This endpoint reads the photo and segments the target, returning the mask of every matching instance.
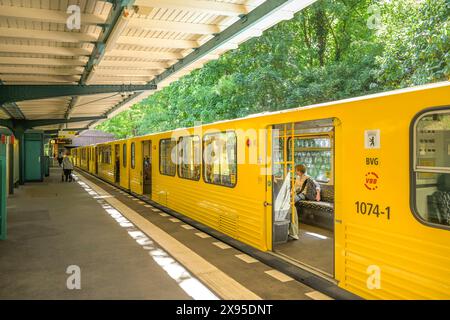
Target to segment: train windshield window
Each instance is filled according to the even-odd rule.
[[[204,149],[204,178],[205,182],[229,187],[235,187],[237,180],[237,144],[236,133],[229,131],[223,132],[205,135],[203,140],[204,144],[203,151]]]
[[[133,141],[131,144],[131,168],[135,169],[135,144]]]
[[[172,153],[176,151],[176,141],[171,139],[160,139],[159,152],[160,156],[159,160],[160,168],[160,173],[164,175],[175,176],[176,172],[176,168],[175,157],[172,157]]]
[[[123,167],[126,167],[127,165],[127,146],[125,142],[123,145]]]
[[[178,177],[198,181],[200,178],[201,159],[200,138],[197,136],[188,136],[184,137],[180,137],[178,141]]]
[[[417,119],[414,125],[414,182],[415,188],[414,193],[416,214],[422,220],[426,222],[442,226],[450,227],[450,109],[425,113]]]

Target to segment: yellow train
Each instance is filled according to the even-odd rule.
[[[295,265],[329,281],[350,292],[367,299],[450,299],[450,82],[436,84],[277,112],[260,114],[238,119],[143,136],[74,149],[76,165],[94,175],[139,195],[146,195],[153,201],[203,224],[254,248]],[[299,163],[306,164],[308,174],[321,184],[321,201],[304,201],[294,207],[294,166]],[[288,238],[289,220],[298,210],[300,238],[294,241]]]

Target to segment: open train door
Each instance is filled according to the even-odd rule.
[[[142,161],[143,171],[143,194],[151,198],[152,190],[152,155],[151,157],[152,149],[152,142],[151,140],[147,140],[142,142],[142,148],[143,152],[142,153],[143,157]]]
[[[269,166],[266,201],[266,207],[271,207],[272,235],[272,249],[275,254],[293,263],[331,280],[334,276],[335,256],[334,209],[334,119],[317,120],[273,125],[268,134],[268,157],[271,161]],[[320,201],[310,198],[309,193],[314,194],[314,184],[304,184],[312,187],[312,192],[305,193],[309,197],[298,202],[297,193],[302,186],[305,179],[301,180],[296,171],[296,166],[300,164],[306,166],[306,174],[318,183],[320,187]]]

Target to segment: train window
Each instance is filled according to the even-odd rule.
[[[294,163],[299,164],[303,164],[306,166],[308,175],[319,182],[325,183],[329,183],[332,175],[332,138],[328,134],[323,136],[304,136],[294,137]],[[291,155],[292,141],[289,137],[287,144],[287,148],[288,160],[291,160]]]
[[[111,164],[111,146],[105,146],[101,148],[102,156],[102,163],[107,164]]]
[[[230,187],[235,187],[237,180],[237,143],[236,134],[230,130],[226,132],[223,132],[211,134],[206,134],[203,139],[204,160],[204,181],[208,183]]]
[[[198,181],[200,178],[201,163],[201,159],[200,138],[197,136],[187,136],[183,137],[180,137],[178,141],[178,176],[181,178],[193,180]]]
[[[413,194],[415,214],[423,221],[436,225],[450,227],[450,109],[424,113],[418,117],[414,124],[414,139]]]
[[[131,145],[131,168],[135,169],[135,142],[132,142]]]
[[[175,157],[172,157],[172,153],[176,151],[176,141],[171,139],[161,139],[159,147],[159,155],[160,155],[159,159],[160,173],[164,175],[175,176],[176,170],[176,163],[173,161]]]
[[[123,145],[123,158],[122,156],[123,162],[123,167],[126,167],[127,165],[127,146],[125,142]]]

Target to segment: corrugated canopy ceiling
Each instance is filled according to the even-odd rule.
[[[264,30],[281,21],[292,18],[295,13],[317,0],[224,0],[220,1],[206,0],[155,0],[113,1],[109,2],[92,0],[71,1],[63,0],[0,0],[0,79],[3,84],[54,84],[144,84],[154,81],[159,90],[195,69],[200,68],[205,64],[250,38],[261,35]],[[120,92],[76,97],[72,96],[18,102],[13,106],[17,109],[14,114],[4,107],[0,109],[0,119],[19,118],[30,120],[54,118],[59,119],[105,115],[110,117],[150,95],[156,91]],[[274,8],[250,26],[240,29],[237,24],[257,8],[268,3]],[[67,12],[70,5],[77,5],[80,9],[80,28],[69,30],[67,22],[74,12]],[[93,127],[100,120],[40,127],[46,129]],[[226,41],[218,41],[219,46],[211,46],[211,40],[228,30]],[[198,56],[191,58],[194,51]],[[114,20],[114,12],[119,12]],[[207,50],[203,50],[207,43]]]

